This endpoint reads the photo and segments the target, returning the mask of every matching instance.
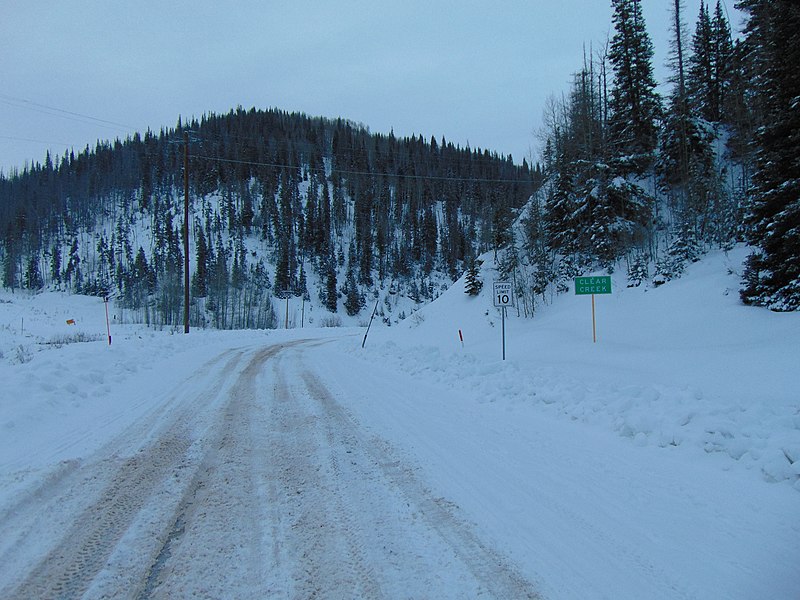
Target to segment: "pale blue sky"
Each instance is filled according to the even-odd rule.
[[[199,116],[206,112],[224,113],[237,106],[281,109],[334,118],[341,116],[366,125],[374,132],[444,137],[451,142],[513,155],[516,162],[537,157],[537,132],[547,97],[566,91],[571,74],[581,66],[584,44],[602,45],[611,31],[611,0],[395,1],[253,1],[229,2],[141,0],[137,2],[87,0],[80,2],[7,0],[0,26],[0,167],[4,173],[29,161],[42,161],[48,148],[59,157],[72,145],[77,151],[99,139],[123,138],[135,131],[173,126],[179,116]],[[670,0],[644,0],[645,19],[656,48],[655,67],[660,80],[665,75]],[[698,14],[700,0],[685,0],[687,22],[691,30]],[[741,24],[731,0],[726,0],[734,30]]]

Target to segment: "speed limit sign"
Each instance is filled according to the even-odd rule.
[[[495,307],[506,307],[514,305],[514,300],[512,288],[512,284],[509,282],[493,282],[493,301]]]
[[[505,361],[505,316],[506,312],[505,308],[514,305],[514,301],[512,284],[508,282],[493,282],[493,302],[495,307],[502,308],[501,312],[502,318],[502,357]]]

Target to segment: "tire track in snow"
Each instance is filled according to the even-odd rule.
[[[57,545],[12,595],[21,598],[71,598],[81,596],[89,587],[95,574],[101,570],[112,550],[124,533],[133,517],[143,506],[148,495],[159,481],[165,477],[191,444],[186,436],[175,435],[161,440],[138,455],[128,459],[120,465],[118,472],[99,500],[86,509],[68,532],[63,540]]]
[[[226,381],[225,375],[234,372],[242,352],[228,351],[208,362],[201,371],[215,370],[225,361],[220,378],[193,403],[178,391],[161,406],[95,454],[99,459],[88,461],[78,469],[63,469],[22,497],[4,511],[4,515],[20,510],[14,518],[23,521],[33,518],[33,522],[20,527],[27,537],[38,529],[51,536],[47,516],[37,520],[37,515],[56,513],[63,523],[69,519],[68,515],[58,514],[60,508],[74,505],[85,491],[84,482],[100,482],[101,492],[96,496],[89,495],[87,499],[91,503],[75,515],[65,533],[18,585],[2,591],[3,597],[48,599],[80,597],[86,593],[96,577],[106,566],[109,557],[138,514],[149,501],[156,487],[179,468],[193,442],[188,426],[192,413],[212,402]],[[127,448],[152,434],[158,430],[152,442],[122,461],[107,456],[114,454],[118,447]],[[43,496],[49,498],[44,503],[40,500]]]
[[[263,544],[261,532],[265,525],[259,517],[263,510],[264,499],[256,481],[263,457],[257,451],[259,432],[255,431],[253,421],[259,415],[257,380],[266,362],[291,343],[267,348],[256,352],[236,379],[220,409],[220,416],[205,443],[203,456],[195,475],[180,501],[138,596],[138,600],[183,597],[266,597],[268,590],[263,571]]]
[[[325,475],[320,457],[324,451],[325,441],[320,432],[318,417],[308,410],[308,403],[296,387],[288,383],[280,356],[273,366],[274,383],[269,438],[272,460],[269,466],[268,478],[274,482],[269,488],[269,503],[276,509],[272,511],[273,560],[285,572],[280,583],[286,597],[295,598],[342,597],[359,597],[357,576],[354,572],[350,548],[346,546],[340,525],[342,521],[333,496],[329,477]]]
[[[351,447],[358,446],[361,452],[379,469],[380,473],[407,501],[421,515],[428,526],[435,531],[474,577],[484,591],[494,598],[535,599],[540,598],[534,586],[523,577],[509,560],[481,540],[468,524],[457,517],[451,504],[445,499],[436,497],[416,476],[413,470],[395,458],[388,443],[376,438],[365,439],[356,423],[315,375],[309,369],[304,369],[301,375],[312,397],[317,400],[329,418],[329,436],[341,435],[351,438]]]

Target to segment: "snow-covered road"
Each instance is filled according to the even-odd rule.
[[[205,363],[90,457],[61,463],[49,476],[22,487],[0,509],[2,598],[401,598],[537,597],[535,588],[506,556],[477,533],[448,500],[435,494],[413,465],[407,464],[386,439],[368,433],[322,381],[310,356],[322,342],[292,342],[224,351]]]

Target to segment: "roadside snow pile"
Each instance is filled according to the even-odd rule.
[[[150,410],[171,391],[171,385],[188,377],[200,365],[225,348],[262,344],[278,332],[272,331],[247,331],[227,332],[193,329],[187,345],[185,336],[168,328],[161,331],[141,325],[119,325],[124,316],[112,301],[109,306],[109,319],[112,343],[109,347],[104,301],[98,298],[49,292],[35,294],[0,292],[0,380],[4,381],[0,395],[0,471],[6,472],[48,465],[64,456],[82,456],[127,426],[144,412]],[[301,329],[280,332],[283,337],[303,335]],[[335,335],[335,330],[320,330],[318,336]]]
[[[483,270],[484,291],[477,301],[465,297],[459,285],[428,307],[398,336],[386,337],[382,331],[366,359],[396,363],[402,370],[488,403],[535,403],[545,415],[573,420],[613,431],[637,446],[652,446],[733,460],[720,460],[720,468],[758,469],[766,481],[791,483],[800,492],[800,400],[795,383],[800,346],[800,314],[779,314],[743,306],[738,302],[736,272],[745,255],[744,248],[727,255],[721,252],[692,267],[684,278],[657,289],[628,289],[615,278],[612,296],[596,296],[599,342],[592,344],[589,299],[565,294],[539,312],[533,320],[518,319],[513,308],[506,317],[507,361],[500,360],[501,338],[499,313],[490,304],[492,271]],[[464,329],[465,345],[461,348],[456,329]]]
[[[381,345],[379,357],[381,361],[392,361],[409,374],[416,375],[489,402],[505,403],[536,402],[544,413],[610,429],[639,446],[656,445],[663,448],[692,447],[709,454],[720,453],[740,462],[747,468],[759,467],[767,481],[790,480],[800,492],[800,409],[795,405],[775,406],[760,399],[745,405],[721,403],[718,398],[706,398],[702,391],[686,386],[595,384],[555,368],[529,366],[518,360],[482,362],[474,355],[447,354],[437,348],[425,347],[402,348],[391,342]]]

